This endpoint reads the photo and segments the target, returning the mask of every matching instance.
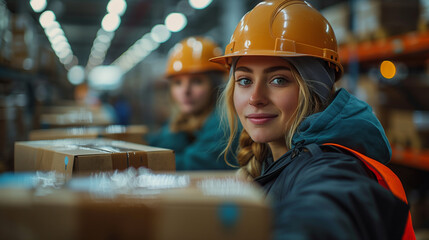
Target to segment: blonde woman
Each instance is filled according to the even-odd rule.
[[[170,83],[170,93],[176,110],[167,124],[157,133],[149,135],[148,140],[149,145],[167,148],[171,149],[175,151],[176,164],[176,170],[217,170],[232,169],[222,157],[222,152],[225,146],[221,144],[224,134],[223,128],[219,127],[220,117],[219,112],[216,108],[216,103],[220,91],[220,87],[224,84],[225,69],[217,64],[209,62],[210,58],[221,55],[221,49],[210,39],[203,37],[189,37],[176,44],[171,50],[168,57],[166,72],[166,76]],[[238,146],[238,138],[233,145]],[[234,162],[233,157],[228,160]]]
[[[343,69],[338,58],[336,38],[331,26],[321,14],[304,1],[294,0],[262,1],[242,18],[225,50],[225,55],[211,59],[230,68],[230,78],[223,95],[231,131],[230,147],[235,135],[240,134],[238,161],[241,167],[238,172],[260,184],[265,190],[273,205],[274,239],[415,239],[403,188],[398,178],[384,165],[390,160],[391,150],[383,129],[369,106],[342,89],[335,91],[334,84],[341,76]],[[244,128],[241,132],[236,127],[240,122]]]

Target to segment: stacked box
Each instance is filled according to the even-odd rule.
[[[174,153],[172,150],[108,139],[83,139],[77,138],[73,139],[49,140],[16,142],[14,152],[14,163],[15,171],[49,171],[53,170],[66,174],[69,178],[72,174],[81,173],[88,173],[104,171],[121,170],[131,167],[145,167],[159,171],[175,171],[175,162]]]
[[[269,204],[260,188],[253,183],[239,179],[231,174],[217,174],[210,172],[191,174],[156,174],[146,171],[130,171],[101,175],[84,178],[73,178],[67,184],[57,185],[55,179],[46,174],[38,176],[39,181],[29,180],[29,176],[19,178],[20,184],[11,184],[10,176],[0,176],[0,239],[110,239],[145,239],[152,240],[187,239],[247,239],[271,239],[271,214]]]
[[[33,71],[37,69],[36,62],[38,55],[38,39],[36,33],[35,27],[32,20],[30,16],[23,14],[14,14],[11,19],[11,23],[12,37],[11,46],[12,56],[10,60],[10,66],[17,69],[22,69],[26,70]]]
[[[66,128],[46,129],[42,129],[34,130],[30,131],[29,138],[30,141],[39,140],[49,140],[71,138],[105,138],[125,141],[140,144],[145,144],[144,136],[147,134],[148,130],[146,126],[142,125],[120,126],[122,125],[112,125],[107,127],[86,127]]]
[[[39,71],[44,73],[47,74],[55,74],[57,63],[57,57],[55,53],[51,47],[45,46],[41,46],[39,49],[38,59],[37,59],[39,70]]]
[[[337,42],[339,44],[347,43],[348,39],[350,36],[349,20],[350,16],[349,4],[346,2],[338,4],[325,8],[321,11],[322,15],[326,18],[331,25],[333,29],[336,36]]]
[[[428,30],[429,20],[429,0],[421,0],[420,3],[420,9],[421,7],[419,22],[419,30],[422,31],[426,31]]]
[[[11,46],[10,46],[12,38],[12,34],[10,30],[10,19],[11,14],[7,8],[6,4],[2,1],[0,1],[0,63],[1,65],[5,65],[9,63],[11,58]]]
[[[5,171],[9,171],[13,169],[13,150],[14,142],[18,139],[20,131],[24,130],[22,125],[23,119],[18,118],[19,109],[15,103],[15,95],[10,95],[8,96],[0,96],[0,172]]]
[[[41,114],[41,124],[42,128],[61,128],[83,126],[106,126],[112,124],[113,122],[112,116],[105,109],[101,108],[95,108],[75,106],[65,106],[61,107],[60,106],[56,107],[52,107],[51,112]]]
[[[388,112],[388,127],[386,131],[389,141],[391,145],[399,149],[412,149],[418,152],[423,150],[429,148],[429,112],[425,111],[418,111],[398,109],[390,109]]]
[[[352,9],[353,21],[353,25],[352,30],[354,35],[360,40],[367,40],[377,38],[381,38],[410,32],[416,30],[418,26],[420,9],[420,5],[418,0],[403,1],[401,0],[367,0],[365,1],[355,1]]]

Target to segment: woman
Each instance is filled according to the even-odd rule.
[[[383,128],[368,105],[352,96],[344,89],[334,91],[334,82],[340,78],[343,70],[338,58],[336,40],[332,28],[324,17],[304,1],[293,0],[273,1],[263,1],[241,19],[225,51],[225,55],[211,59],[230,68],[230,79],[223,94],[231,129],[230,146],[236,131],[235,127],[240,121],[243,127],[237,158],[241,167],[239,172],[262,185],[274,206],[274,239],[402,239],[415,239],[402,186],[394,174],[383,165],[390,160],[391,150]]]
[[[224,137],[224,132],[219,126],[220,119],[219,114],[215,107],[218,96],[219,89],[223,82],[225,73],[225,69],[217,64],[208,61],[210,58],[221,55],[221,49],[212,41],[206,38],[200,37],[189,37],[174,46],[169,54],[166,71],[166,76],[170,83],[170,90],[171,96],[177,108],[175,113],[170,120],[161,130],[159,134],[149,136],[148,141],[149,145],[172,149],[175,151],[176,165],[176,170],[213,170],[232,169],[221,156],[225,146],[219,144],[219,140]],[[238,139],[234,144],[238,146]]]

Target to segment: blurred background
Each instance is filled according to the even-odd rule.
[[[241,17],[261,1],[255,0],[0,0],[0,172],[13,171],[14,141],[27,141],[34,130],[80,126],[142,125],[151,130],[157,129],[168,118],[170,111],[170,99],[167,82],[163,76],[168,52],[177,42],[186,37],[200,35],[211,37],[224,49]],[[429,229],[428,173],[429,167],[429,0],[309,0],[308,2],[321,11],[334,28],[340,48],[340,58],[345,68],[345,75],[338,84],[371,105],[385,128],[393,149],[392,161],[389,166],[403,179],[411,204],[415,227],[420,230]]]

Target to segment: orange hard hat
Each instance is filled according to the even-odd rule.
[[[166,75],[168,77],[180,74],[198,73],[202,72],[213,71],[225,71],[225,68],[217,64],[210,62],[209,59],[218,56],[222,54],[221,48],[211,40],[207,38],[201,37],[189,37],[176,44],[170,51],[167,62]]]
[[[339,61],[336,38],[333,30],[330,24],[319,12],[306,2],[301,0],[267,0],[260,3],[245,15],[243,17],[237,26],[231,38],[230,42],[226,47],[224,56],[212,58],[210,61],[222,64],[229,68],[231,68],[232,58],[243,56],[267,56],[290,57],[297,57],[308,56],[322,59],[327,61],[329,66],[336,70],[336,80],[343,74],[343,68]]]

